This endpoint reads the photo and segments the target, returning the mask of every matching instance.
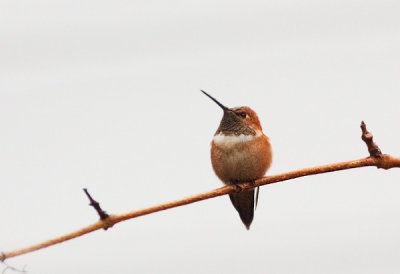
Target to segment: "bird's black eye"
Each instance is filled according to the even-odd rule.
[[[240,115],[241,117],[246,118],[247,117],[247,113],[245,112],[241,112]]]

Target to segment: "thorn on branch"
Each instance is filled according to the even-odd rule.
[[[102,210],[99,203],[93,199],[85,187],[84,189],[83,189],[88,198],[90,202],[89,206],[93,206],[94,210],[95,209],[99,216],[101,220],[104,220],[108,218],[110,216],[103,210]],[[106,227],[105,229],[107,229]]]
[[[362,137],[361,135],[362,139],[366,144],[367,145],[370,156],[371,157],[378,158],[382,157],[382,153],[379,147],[375,143],[373,140],[373,135],[366,129],[366,125],[363,120],[361,123]]]

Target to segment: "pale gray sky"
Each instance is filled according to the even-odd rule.
[[[198,90],[204,89],[228,106],[249,105],[258,113],[265,132],[271,139],[274,155],[269,175],[315,165],[366,157],[367,151],[360,138],[359,124],[363,118],[384,153],[400,156],[399,96],[400,84],[400,1],[295,1],[291,0],[247,1],[14,1],[0,1],[0,162],[1,200],[0,251],[9,251],[63,234],[95,222],[98,218],[81,190],[86,186],[108,213],[122,213],[214,189],[222,185],[212,171],[209,155],[210,142],[222,115],[221,110]],[[101,231],[50,248],[9,260],[9,264],[18,267],[25,265],[32,274],[99,273],[400,273],[400,171],[365,168],[303,178],[262,188],[258,207],[250,232],[245,229],[227,197],[222,197],[124,222],[105,232]]]

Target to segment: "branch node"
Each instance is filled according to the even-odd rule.
[[[362,140],[366,143],[370,156],[371,157],[377,158],[381,158],[382,157],[382,153],[380,149],[377,144],[373,141],[373,135],[367,130],[366,125],[364,121],[361,122],[362,137],[361,135]]]
[[[109,216],[104,210],[102,210],[99,203],[93,199],[86,188],[83,189],[88,198],[90,202],[90,204],[89,205],[93,207],[95,209],[99,216],[101,221],[103,221],[110,217]],[[103,228],[105,229],[106,231],[109,226]]]
[[[103,229],[106,230],[109,228],[111,228],[115,223],[115,221],[109,216],[106,218],[101,220],[102,223],[104,224]]]
[[[0,262],[4,262],[6,258],[5,253],[1,252],[0,255]]]

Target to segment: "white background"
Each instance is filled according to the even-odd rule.
[[[81,188],[87,187],[108,213],[121,213],[196,194],[222,186],[212,170],[209,155],[210,142],[222,116],[222,110],[198,90],[203,88],[227,106],[249,105],[258,113],[265,133],[270,137],[274,154],[273,165],[267,174],[275,174],[299,168],[366,157],[368,153],[360,138],[360,122],[364,119],[384,153],[400,156],[399,92],[400,88],[400,2],[395,0],[305,1],[283,0],[255,1],[53,1],[1,0],[0,8],[0,251],[9,251],[67,233],[98,221]],[[15,267],[27,266],[29,273],[335,273],[400,273],[400,170],[385,171],[370,167],[303,178],[263,187],[251,231],[246,230],[227,197],[221,197],[127,221],[107,231],[98,231],[62,244],[8,260]]]

